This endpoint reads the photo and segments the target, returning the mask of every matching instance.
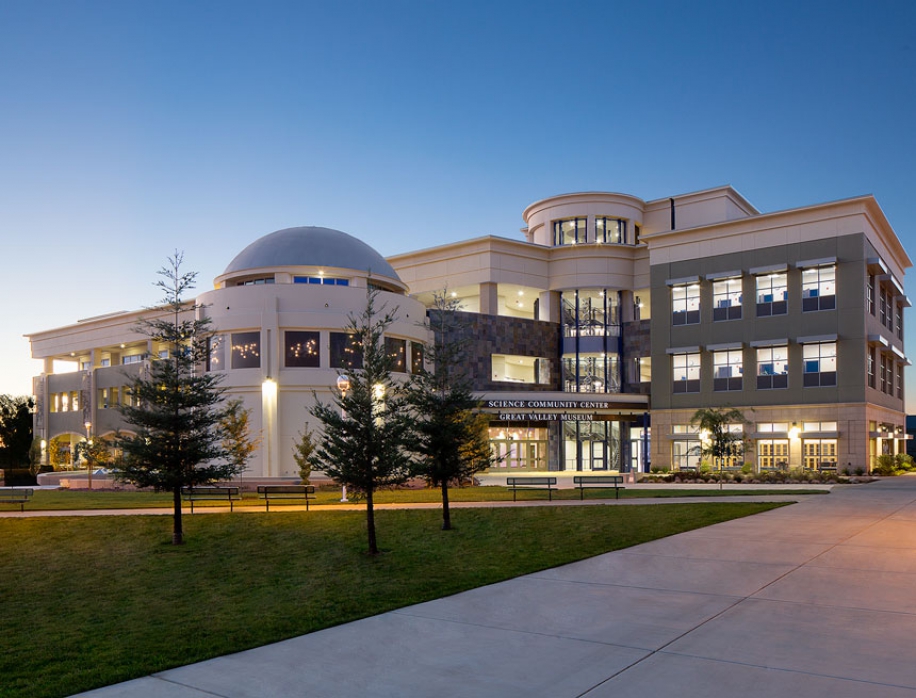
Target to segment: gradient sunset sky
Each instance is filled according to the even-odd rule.
[[[387,255],[488,234],[520,239],[523,207],[546,196],[575,191],[618,191],[650,199],[730,184],[765,212],[873,193],[910,253],[916,258],[916,5],[908,1],[678,2],[376,2],[86,1],[0,0],[0,226],[4,287],[0,325],[0,393],[27,394],[41,363],[32,360],[23,334],[74,323],[79,318],[154,305],[156,272],[176,249],[184,251],[187,269],[197,270],[203,291],[241,249],[261,235],[293,225],[322,225],[353,234]],[[916,370],[907,377],[909,400],[916,398]],[[906,323],[910,354],[915,346],[911,311]]]

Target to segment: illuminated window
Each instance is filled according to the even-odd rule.
[[[778,346],[765,347],[757,349],[757,390],[788,388],[788,349],[786,345]]]
[[[618,219],[605,217],[596,217],[595,222],[595,236],[596,242],[602,243],[623,244],[627,243],[626,236],[626,221]]]
[[[777,470],[788,468],[789,451],[789,443],[788,439],[758,439],[756,442],[756,447],[758,467],[761,470]]]
[[[805,344],[803,348],[804,370],[804,387],[825,387],[836,386],[837,382],[836,369],[837,355],[836,342],[822,342],[818,343]]]
[[[320,366],[320,352],[319,348],[320,336],[318,331],[286,331],[284,335],[285,341],[285,367],[309,367],[316,368]]]
[[[672,376],[673,380],[672,389],[672,393],[698,393],[700,390],[700,353],[690,353],[688,354],[678,354],[672,355]]]
[[[392,371],[402,373],[407,373],[407,340],[387,337],[385,339],[385,350],[392,361]]]
[[[231,368],[234,369],[260,368],[260,331],[253,331],[248,332],[232,333],[230,346],[231,352]]]
[[[820,466],[826,466],[835,467],[837,463],[837,439],[804,439],[802,442],[803,462],[805,468],[812,469],[816,469]]]
[[[743,388],[743,352],[738,348],[737,350],[713,351],[714,380],[713,385],[714,391],[737,391]]]
[[[362,348],[354,335],[348,333],[336,332],[330,332],[330,364],[331,368],[362,368]]]
[[[836,267],[832,265],[802,269],[802,311],[832,310],[836,308]]]
[[[224,354],[224,337],[221,335],[214,335],[207,338],[207,364],[206,369],[208,372],[225,370],[226,369]]]
[[[348,286],[349,284],[349,279],[345,278],[321,276],[293,276],[293,284],[327,285]]]
[[[550,382],[549,360],[545,358],[511,355],[492,354],[491,359],[491,381],[496,382],[520,383],[529,384],[544,384]]]
[[[424,347],[422,343],[415,341],[411,341],[411,373],[420,373],[424,368]]]
[[[700,322],[700,287],[696,284],[689,285],[673,286],[671,289],[672,307],[672,324],[677,325],[696,324]]]
[[[554,243],[556,246],[576,244],[581,244],[586,242],[586,218],[575,218],[571,219],[554,221]]]
[[[739,277],[713,282],[713,321],[741,319],[742,315],[742,281]]]
[[[787,314],[787,276],[784,272],[757,276],[756,281],[757,308],[756,313],[758,317]]]

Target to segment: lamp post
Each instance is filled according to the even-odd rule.
[[[346,374],[342,374],[337,377],[336,385],[341,394],[341,417],[346,418],[346,412],[343,403],[350,388],[350,379]],[[340,501],[343,503],[348,503],[346,484],[342,485],[342,496]]]
[[[87,464],[88,484],[88,489],[92,490],[92,465],[90,451],[92,445],[91,438],[91,427],[92,425],[90,421],[86,421],[84,424],[86,431],[86,445],[84,449],[84,456]]]

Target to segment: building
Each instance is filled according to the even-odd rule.
[[[598,472],[697,467],[702,436],[689,422],[700,407],[736,407],[749,419],[741,428],[751,448],[745,458],[762,468],[789,467],[867,469],[877,455],[905,451],[903,309],[909,306],[902,283],[911,262],[874,198],[867,196],[772,213],[761,213],[730,186],[648,201],[622,193],[577,193],[536,201],[524,211],[523,240],[488,236],[384,258],[352,237],[325,229],[289,229],[262,238],[238,255],[200,300],[228,340],[209,370],[226,370],[229,392],[243,396],[265,438],[253,473],[269,477],[294,473],[290,446],[305,421],[313,390],[327,394],[341,366],[346,316],[364,303],[366,285],[376,284],[403,315],[388,341],[408,373],[424,338],[416,323],[440,292],[460,301],[464,328],[474,341],[471,369],[483,410],[491,414],[491,443],[503,457],[498,470]],[[36,430],[45,440],[63,433],[78,441],[84,420],[103,430],[115,428],[114,379],[133,360],[141,365],[158,349],[130,332],[139,313],[121,313],[30,336],[34,357],[45,359],[46,372],[36,379]],[[53,373],[62,360],[77,369],[74,373]]]

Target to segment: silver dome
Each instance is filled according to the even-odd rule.
[[[237,255],[225,269],[224,275],[268,267],[303,266],[326,266],[370,272],[374,275],[400,280],[395,271],[381,255],[364,242],[346,233],[328,228],[307,226],[283,229],[264,236],[250,244]]]

